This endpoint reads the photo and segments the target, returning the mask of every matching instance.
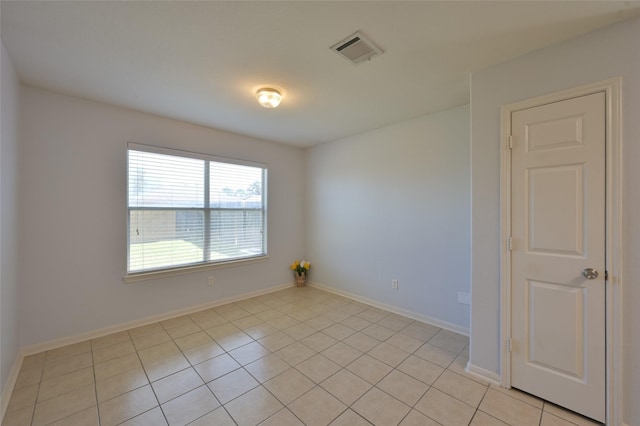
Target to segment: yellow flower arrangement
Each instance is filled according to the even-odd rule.
[[[310,268],[311,266],[310,262],[304,260],[300,261],[296,260],[292,265],[291,263],[290,269],[294,271],[298,274],[306,273]]]

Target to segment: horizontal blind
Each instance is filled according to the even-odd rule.
[[[266,216],[264,187],[267,169],[257,167],[168,154],[165,148],[162,153],[128,149],[128,270],[130,274],[245,258],[265,255],[265,230]]]

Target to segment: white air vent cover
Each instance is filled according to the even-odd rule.
[[[357,32],[332,46],[329,48],[354,64],[359,64],[383,53],[383,51],[361,33]]]

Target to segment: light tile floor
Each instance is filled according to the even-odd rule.
[[[2,425],[55,425],[59,426],[166,425],[357,425],[539,425],[548,426],[595,425],[589,420],[519,391],[499,388],[464,372],[468,356],[468,339],[464,336],[313,288],[305,287],[289,289],[225,305],[30,356],[25,359]]]

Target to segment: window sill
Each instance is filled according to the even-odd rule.
[[[125,283],[131,283],[148,280],[167,277],[187,274],[205,271],[239,266],[263,262],[269,260],[269,255],[245,259],[241,259],[202,265],[191,266],[139,273],[127,275],[122,278]]]

